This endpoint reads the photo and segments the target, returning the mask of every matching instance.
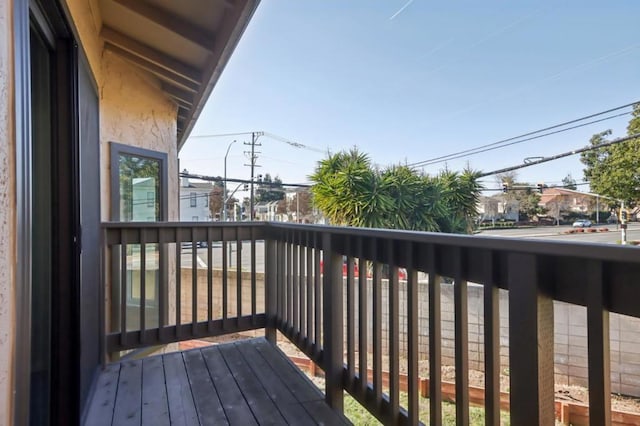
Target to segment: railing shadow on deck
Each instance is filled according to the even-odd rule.
[[[500,424],[500,289],[508,291],[508,321],[511,424],[554,424],[554,300],[587,307],[589,424],[611,424],[609,312],[640,317],[640,252],[635,248],[398,231],[256,222],[244,223],[103,223],[105,317],[105,353],[110,354],[150,346],[265,327],[268,340],[275,342],[278,330],[325,371],[325,399],[336,411],[342,411],[345,390],[385,424],[418,424],[419,420],[419,355],[423,346],[429,349],[429,424],[442,423],[442,350],[451,351],[455,361],[456,418],[460,424],[469,424],[469,282],[482,287],[482,324],[485,388],[485,424]],[[441,285],[452,285],[454,349],[442,346],[443,321]],[[400,371],[407,375],[407,406],[400,406]],[[428,328],[426,343],[419,336],[420,328]]]

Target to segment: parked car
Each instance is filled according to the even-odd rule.
[[[572,226],[575,228],[587,228],[592,226],[592,222],[586,219],[581,219],[575,221]]]
[[[405,268],[398,268],[398,280],[407,280],[407,272]],[[347,276],[347,257],[343,255],[343,263],[342,268],[343,276]],[[356,260],[354,263],[354,276],[359,277],[359,264]],[[387,279],[389,274],[388,272],[388,268],[383,268],[383,277]],[[323,259],[320,262],[320,273],[323,274]],[[371,271],[367,271],[367,277],[370,278],[372,277]]]

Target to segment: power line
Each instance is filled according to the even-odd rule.
[[[312,151],[324,154],[326,152],[322,150],[308,145],[297,142],[288,139],[278,135],[268,132],[264,132],[264,135],[273,139],[287,144],[296,148],[306,149]]]
[[[239,132],[235,133],[213,134],[200,135],[190,136],[189,139],[199,139],[221,137],[243,136],[255,134],[260,134],[270,138],[287,144],[296,148],[305,149],[316,152],[324,154],[325,152],[324,150],[300,143],[272,133],[264,131],[254,131],[252,132]]]
[[[601,119],[595,120],[566,128],[549,132],[523,139],[515,141],[498,146],[477,150],[469,154],[463,154],[455,156],[452,156],[444,160],[435,161],[424,164],[422,166],[430,165],[439,163],[468,156],[499,149],[537,139],[552,135],[561,133],[590,125],[596,123],[622,116],[631,114],[631,112],[625,112]],[[531,157],[534,161],[537,157]]]
[[[194,179],[211,182],[220,182],[224,181],[224,177],[218,176],[212,176],[193,174],[181,172],[178,176]],[[262,181],[259,185],[266,186],[272,186],[295,187],[308,188],[312,185],[299,183],[267,182]],[[242,183],[251,183],[251,180],[245,179],[227,178],[227,182]]]
[[[478,174],[478,178],[499,174],[547,162],[556,160],[565,157],[613,145],[631,140],[640,138],[640,132],[630,136],[619,138],[594,146],[589,146],[571,151],[566,152],[548,157],[544,157],[538,160],[519,165],[496,170],[490,172]]]
[[[600,112],[547,127],[534,131],[529,132],[516,136],[504,139],[491,143],[442,156],[408,164],[411,168],[433,164],[451,159],[457,158],[464,154],[475,154],[479,150],[486,148],[504,144],[534,135],[563,127],[586,120],[630,107],[640,102],[640,101],[627,104]],[[619,114],[567,129],[565,131],[614,118],[631,113],[629,112],[623,114]],[[519,143],[524,141],[514,142]],[[549,135],[555,133],[549,133]]]

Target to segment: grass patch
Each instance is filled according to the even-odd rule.
[[[344,414],[354,425],[363,426],[369,426],[380,425],[382,424],[351,396],[345,393],[344,400]],[[454,426],[456,422],[455,404],[444,402],[442,406],[443,415],[442,424],[446,426]],[[469,411],[469,425],[484,425],[485,420],[484,409],[482,408],[470,406]],[[428,424],[429,418],[429,399],[420,398],[420,420]],[[510,425],[509,413],[501,411],[501,425]],[[408,407],[408,395],[405,393],[400,393],[400,406]]]

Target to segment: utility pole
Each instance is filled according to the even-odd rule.
[[[251,151],[245,151],[245,154],[249,155],[250,160],[250,164],[245,164],[245,166],[251,167],[250,190],[250,221],[253,221],[254,215],[254,177],[255,167],[260,167],[260,165],[256,165],[257,155],[261,153],[255,151],[255,146],[261,146],[261,144],[257,143],[257,139],[265,133],[263,132],[251,132],[252,138],[251,143],[244,142],[244,145],[251,145]]]
[[[625,201],[621,200],[620,217],[621,240],[621,242],[622,246],[627,244],[627,213],[625,209],[624,202]]]

